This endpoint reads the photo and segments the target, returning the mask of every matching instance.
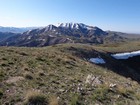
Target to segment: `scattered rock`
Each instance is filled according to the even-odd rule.
[[[100,77],[97,77],[91,74],[89,74],[86,79],[85,83],[87,84],[91,84],[93,86],[98,85],[103,83],[103,82]]]
[[[9,97],[13,96],[13,94],[18,93],[17,90],[18,89],[14,86],[12,86],[6,90],[4,94],[8,94],[8,98]]]
[[[64,92],[66,90],[62,89],[59,89],[60,92]]]
[[[77,87],[77,92],[79,92],[83,90],[84,89],[80,86]]]
[[[117,98],[120,98],[121,95],[117,95]]]
[[[117,87],[117,84],[115,84],[111,83],[109,86],[110,88],[114,88]]]
[[[128,87],[132,87],[131,83],[125,83],[125,86]]]

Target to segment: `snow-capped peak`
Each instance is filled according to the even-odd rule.
[[[80,29],[80,28],[84,29],[88,29],[89,30],[93,28],[92,26],[89,26],[82,23],[62,23],[57,26],[59,27],[72,29]]]
[[[53,25],[47,25],[49,26],[45,27],[45,32],[48,31],[52,30],[57,27]]]
[[[80,24],[74,23],[61,23],[61,25],[60,23],[58,27],[68,28],[73,29],[74,28],[78,29],[79,25]]]

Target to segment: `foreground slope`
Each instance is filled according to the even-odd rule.
[[[6,47],[1,47],[0,50],[0,100],[2,105],[7,104],[16,105],[20,105],[27,104],[37,105],[36,102],[41,103],[41,105],[46,105],[51,104],[55,101],[55,104],[64,105],[87,105],[91,104],[92,105],[96,104],[107,105],[118,104],[122,105],[135,104],[137,105],[140,104],[140,86],[138,82],[139,78],[139,74],[131,75],[132,71],[123,65],[120,64],[120,62],[112,58],[110,55],[111,50],[106,48],[103,46],[94,46],[78,44],[65,44],[63,45],[59,45],[51,46],[40,48],[28,48]],[[105,60],[106,63],[97,65],[93,63],[89,62],[89,58],[99,57]],[[115,47],[114,50],[115,53]]]

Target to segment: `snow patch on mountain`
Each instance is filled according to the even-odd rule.
[[[106,63],[105,60],[99,57],[95,57],[97,58],[90,58],[90,60],[89,61],[96,64],[102,64]]]
[[[56,30],[54,29],[57,28],[56,26],[52,25],[47,25],[49,26],[45,27],[45,32],[52,30]]]
[[[127,59],[131,57],[138,56],[140,55],[140,50],[138,51],[136,51],[124,53],[112,54],[111,56],[115,58],[116,59]]]

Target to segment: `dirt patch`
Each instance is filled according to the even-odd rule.
[[[19,76],[15,76],[17,77],[10,77],[8,80],[4,81],[9,84],[14,83],[18,81],[24,80],[26,78]]]

